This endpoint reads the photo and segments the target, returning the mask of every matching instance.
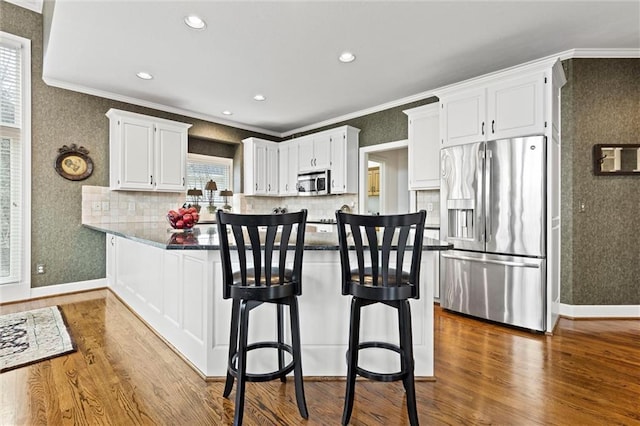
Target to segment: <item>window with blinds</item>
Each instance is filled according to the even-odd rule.
[[[224,198],[219,196],[219,192],[226,189],[232,189],[233,179],[232,173],[233,169],[233,161],[232,159],[195,154],[188,154],[187,161],[187,188],[190,189],[196,188],[202,190],[203,196],[201,201],[208,202],[210,193],[204,189],[208,181],[213,180],[216,184],[217,190],[213,192],[213,201],[218,207],[222,205]],[[188,196],[186,201],[191,201]]]
[[[24,229],[23,219],[24,215],[23,178],[24,150],[22,113],[23,109],[22,66],[22,45],[0,32],[0,284],[17,283],[21,281]]]

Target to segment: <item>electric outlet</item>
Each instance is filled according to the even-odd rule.
[[[128,205],[128,211],[134,211],[136,210],[135,203],[136,202],[129,202]]]
[[[100,211],[101,209],[101,202],[99,201],[96,201],[92,202],[92,210],[95,211]]]
[[[427,210],[428,212],[432,212],[433,210],[433,203],[427,203]]]
[[[103,201],[102,204],[102,211],[109,211],[110,207],[109,201]]]
[[[36,270],[37,274],[44,274],[45,272],[45,265],[43,264],[37,264],[36,266]]]

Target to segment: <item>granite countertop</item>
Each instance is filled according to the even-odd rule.
[[[191,230],[187,232],[170,229],[166,222],[128,222],[124,223],[117,223],[83,224],[87,228],[102,232],[108,233],[153,246],[163,249],[216,250],[220,249],[218,235],[217,226],[213,224],[198,224]],[[337,232],[306,232],[305,237],[305,250],[338,250],[338,243]],[[453,248],[452,244],[425,237],[423,245],[425,250],[447,250]]]

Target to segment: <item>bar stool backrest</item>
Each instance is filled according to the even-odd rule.
[[[416,213],[393,215],[365,215],[349,214],[336,210],[336,214],[342,270],[342,295],[352,294],[350,290],[354,282],[372,287],[397,287],[401,285],[412,285],[411,298],[419,298],[419,277],[426,212],[423,210]],[[408,273],[403,271],[404,256],[407,251],[411,251],[411,264]],[[357,268],[352,268],[349,256],[350,251],[355,252],[357,260]],[[357,272],[357,280],[354,279]]]
[[[253,287],[258,291],[274,285],[288,282],[294,286],[296,295],[301,295],[301,273],[307,210],[303,209],[299,212],[280,214],[266,214],[262,215],[229,213],[219,210],[216,216],[218,227],[224,283],[223,298],[227,299],[231,297],[231,285]],[[240,278],[238,282],[238,274],[234,277],[231,254],[234,245],[237,252],[238,270]],[[286,268],[291,264],[291,253],[293,253],[293,267]],[[229,239],[229,233],[233,237],[233,247]],[[290,245],[294,238],[296,244]]]

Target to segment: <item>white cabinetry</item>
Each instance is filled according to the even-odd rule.
[[[359,130],[349,126],[345,126],[332,130],[326,135],[329,139],[330,153],[330,194],[358,193],[357,181],[358,177],[356,164],[358,164],[358,138]]]
[[[440,165],[439,108],[439,104],[435,103],[403,111],[408,117],[408,160],[409,190],[440,189]]]
[[[484,78],[475,83],[470,83],[448,88],[436,92],[440,99],[441,111],[441,144],[446,146],[544,133],[546,124],[545,119],[544,88],[548,78],[544,71],[512,71],[490,78]]]
[[[329,135],[324,132],[301,137],[303,138],[296,139],[299,147],[299,172],[306,172],[320,170],[325,170],[330,168],[330,144]]]
[[[298,194],[297,186],[298,164],[298,144],[294,141],[280,142],[278,145],[279,158],[278,156],[279,174],[278,181],[279,187],[278,194],[284,196]]]
[[[278,143],[257,138],[248,138],[243,140],[244,148],[244,191],[246,195],[278,195]]]
[[[186,172],[187,134],[190,124],[176,122],[110,108],[106,115],[110,118],[110,189],[153,191],[180,192],[185,190]]]

